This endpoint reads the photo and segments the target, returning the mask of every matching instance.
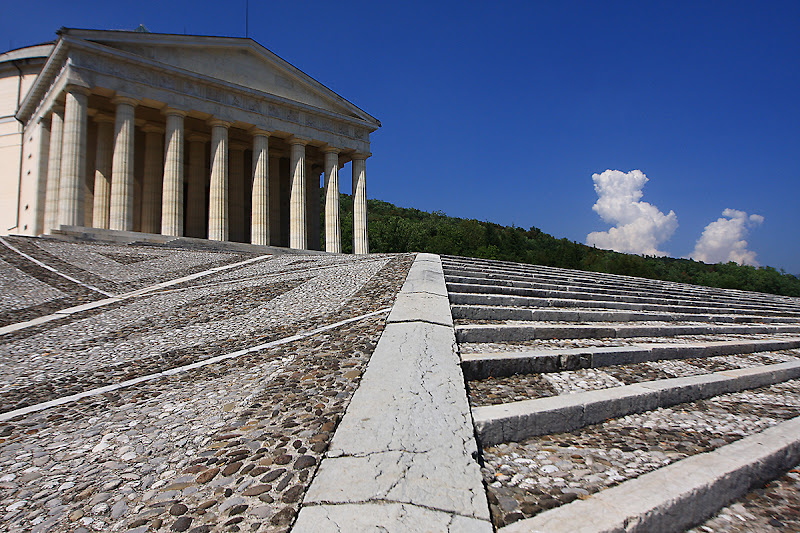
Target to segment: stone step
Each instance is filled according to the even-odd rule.
[[[477,284],[447,283],[449,293],[471,293],[534,297],[543,298],[572,299],[609,302],[620,302],[646,304],[670,304],[690,307],[695,303],[673,298],[655,298],[613,294],[605,295],[590,293],[502,286],[494,286]],[[748,312],[753,310],[760,314],[777,313],[784,316],[800,316],[800,310],[778,309],[744,303],[735,304],[718,302],[695,302],[706,307],[714,307],[718,309],[730,309],[739,312]]]
[[[485,379],[489,377],[502,377],[520,374],[533,374],[558,372],[588,368],[600,368],[619,365],[627,365],[653,361],[712,357],[719,356],[795,349],[800,348],[800,338],[782,339],[706,342],[702,343],[678,344],[657,343],[628,346],[593,347],[557,350],[541,350],[522,352],[478,353],[461,355],[461,365],[466,381]]]
[[[607,284],[600,285],[575,283],[548,283],[537,281],[521,281],[504,278],[489,278],[482,276],[446,275],[446,283],[484,285],[494,287],[512,287],[584,293],[606,295],[614,295],[661,298],[673,301],[713,303],[726,303],[736,305],[750,305],[770,309],[782,309],[800,311],[800,305],[790,305],[765,299],[745,298],[733,296],[711,295],[700,292],[684,291],[680,292],[669,289],[654,290],[638,287],[622,288]]]
[[[562,322],[621,322],[644,321],[664,321],[668,322],[683,321],[727,323],[798,323],[800,319],[794,319],[790,317],[772,317],[756,315],[722,314],[659,313],[642,311],[638,312],[606,310],[566,309],[536,309],[507,306],[493,306],[451,305],[453,319],[486,320],[547,321]]]
[[[755,334],[800,333],[800,325],[610,325],[570,325],[566,324],[552,325],[503,324],[497,325],[464,325],[456,326],[456,337],[459,342],[498,342],[525,341],[539,339],[587,339],[650,337],[668,337],[686,335]]]
[[[794,306],[800,305],[800,298],[776,295],[758,292],[716,288],[641,278],[628,277],[614,278],[606,274],[594,274],[587,272],[572,273],[561,270],[547,272],[535,271],[499,270],[483,265],[460,266],[450,265],[444,269],[447,276],[462,276],[487,279],[551,283],[556,284],[575,284],[595,287],[616,288],[620,290],[653,291],[661,292],[666,291],[676,294],[704,295],[708,297],[718,297],[777,302]]]
[[[783,475],[766,483],[763,487],[759,485],[717,511],[715,515],[690,529],[685,533],[748,533],[754,531],[800,531],[800,515],[797,511],[800,500],[800,463]]]
[[[449,298],[451,305],[475,305],[509,307],[546,307],[569,308],[591,308],[642,311],[652,311],[666,313],[706,314],[716,314],[720,312],[719,307],[663,304],[649,304],[608,301],[598,301],[569,298],[547,298],[498,294],[458,292],[449,292]],[[775,311],[757,310],[759,316],[780,316],[791,318],[791,314]],[[737,309],[725,309],[726,313],[736,314]],[[741,314],[751,314],[752,310],[741,310]]]
[[[800,377],[800,360],[751,368],[745,368],[687,377],[658,380],[610,388],[473,408],[472,412],[477,434],[483,447],[505,442],[519,441],[529,437],[570,431],[613,418],[712,397],[727,393],[771,385]]]
[[[442,258],[445,269],[460,268],[469,268],[475,271],[494,273],[501,276],[506,274],[515,275],[549,277],[553,279],[571,279],[608,284],[618,283],[636,287],[666,287],[678,290],[703,291],[711,294],[738,295],[742,297],[750,297],[763,298],[787,303],[793,305],[800,305],[800,298],[750,291],[701,286],[675,282],[604,273],[559,268],[540,265],[534,265],[482,259],[462,258],[450,256]]]
[[[150,246],[165,246],[195,250],[225,252],[238,252],[258,254],[292,254],[296,253],[316,255],[327,253],[314,250],[300,250],[271,246],[266,246],[230,241],[216,241],[207,239],[190,237],[179,237],[157,234],[129,231],[112,230],[78,226],[67,226],[63,225],[58,229],[52,230],[50,234],[43,237],[73,242],[106,242]]]
[[[733,500],[772,479],[777,478],[800,461],[800,416],[709,452],[697,454],[596,493],[584,499],[577,499],[572,502],[498,529],[501,533],[518,533],[536,531],[552,533],[599,533],[625,531],[652,532],[678,532],[700,523]]]

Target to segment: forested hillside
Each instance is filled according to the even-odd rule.
[[[558,239],[534,227],[529,229],[451,217],[439,212],[430,213],[408,208],[403,208],[378,200],[368,200],[370,252],[409,252],[416,251],[494,259],[643,277],[717,287],[756,291],[792,296],[800,296],[800,279],[794,275],[768,267],[741,266],[734,263],[708,264],[691,260],[633,255],[599,249],[565,239]],[[342,194],[341,199],[342,244],[344,252],[352,252],[352,197]]]

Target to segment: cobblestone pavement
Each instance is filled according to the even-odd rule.
[[[8,531],[194,531],[286,531],[381,333],[386,315],[378,314],[255,352],[13,418],[0,423],[0,529]],[[309,256],[285,255],[254,263],[96,310],[80,313],[47,325],[0,337],[0,396],[4,412],[260,345],[390,307],[414,256]],[[76,269],[68,274],[92,284],[106,278],[103,288],[122,292],[249,257],[239,254],[187,251],[186,263],[166,257],[164,248],[28,242],[56,255]],[[114,275],[93,263],[98,255],[116,263]],[[148,263],[161,260],[166,266],[161,270]]]
[[[71,243],[52,240],[20,237],[4,237],[7,242],[21,252],[89,286],[111,294],[120,294],[193,273],[251,258],[259,254],[207,252],[151,246],[136,246],[96,243]],[[32,319],[66,308],[104,298],[104,294],[78,284],[38,265],[4,245],[0,245],[0,270],[2,295],[0,299],[0,326]]]
[[[707,452],[772,426],[780,422],[800,415],[800,381],[795,380],[767,387],[723,395],[710,399],[618,418],[571,432],[532,438],[516,443],[510,443],[484,448],[484,480],[488,487],[493,519],[498,526],[533,516],[544,510],[562,505],[695,454]]]

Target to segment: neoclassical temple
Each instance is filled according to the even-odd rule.
[[[353,252],[368,253],[366,201],[366,160],[370,155],[369,134],[381,126],[379,121],[251,39],[63,28],[55,42],[12,51],[0,56],[0,186],[3,198],[3,233],[39,235],[62,225],[70,225],[254,243],[303,249],[319,249],[324,228],[324,250],[340,253],[342,240],[339,211],[340,169],[349,162],[352,168],[353,220]]]

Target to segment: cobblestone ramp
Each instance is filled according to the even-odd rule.
[[[75,312],[48,323],[12,331],[0,337],[0,530],[41,532],[144,531],[288,531],[384,327],[386,317],[414,259],[412,255],[280,255],[214,272],[192,280],[140,292],[96,308]],[[252,254],[116,244],[59,242],[52,240],[12,238],[7,240],[23,253],[80,282],[117,295],[252,258]],[[9,325],[80,303],[106,298],[3,247],[3,315]]]
[[[482,472],[488,491],[492,521],[500,531],[584,532],[617,531],[800,531],[797,470],[800,458],[800,299],[496,261],[443,257],[444,270],[470,403],[483,456]]]

